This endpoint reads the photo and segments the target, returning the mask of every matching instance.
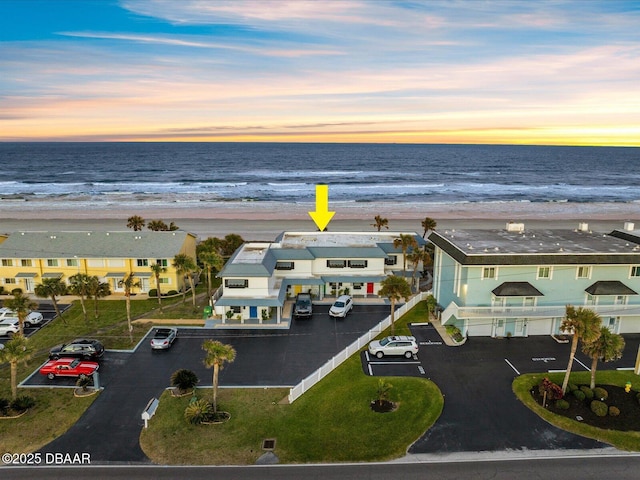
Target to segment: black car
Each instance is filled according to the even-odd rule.
[[[312,316],[313,312],[312,298],[310,294],[306,293],[299,293],[296,298],[294,309],[294,316],[297,318],[305,317],[308,318]]]
[[[57,359],[65,357],[70,357],[96,360],[102,356],[104,352],[104,346],[100,341],[91,339],[76,339],[66,344],[57,345],[50,350],[49,357],[51,359]]]

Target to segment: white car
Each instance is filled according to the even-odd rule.
[[[32,311],[27,316],[23,325],[27,328],[42,323],[43,319],[43,315],[41,313]],[[0,321],[7,319],[18,319],[18,315],[13,311],[3,306],[0,310]]]
[[[382,358],[387,355],[403,355],[407,358],[412,358],[414,354],[417,354],[419,348],[415,337],[411,336],[389,336],[377,341],[377,340],[370,342],[368,349],[369,353],[378,358]]]
[[[328,314],[332,317],[338,317],[342,318],[346,317],[348,313],[352,310],[353,304],[352,297],[348,295],[339,296],[331,307]]]
[[[7,336],[11,337],[16,334],[20,331],[19,326],[19,320],[16,318],[6,318],[0,321],[0,336]]]

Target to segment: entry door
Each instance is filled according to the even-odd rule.
[[[250,306],[250,318],[257,318],[257,307],[255,306]]]
[[[367,294],[373,294],[374,292],[374,283],[370,282],[368,283],[367,284]]]
[[[296,295],[300,293],[302,289],[302,285],[295,285],[294,288],[294,295]]]

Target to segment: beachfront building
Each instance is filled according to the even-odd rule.
[[[466,336],[519,337],[531,335],[559,335],[566,305],[581,306],[592,309],[600,315],[604,324],[615,333],[640,333],[640,231],[633,229],[633,224],[627,223],[624,229],[605,234],[592,232],[586,223],[581,223],[576,230],[527,230],[522,223],[508,223],[505,230],[446,230],[431,233],[427,239],[435,244],[433,292],[442,310],[440,320],[443,325],[455,325]]]
[[[402,249],[394,246],[394,240],[400,237],[400,233],[386,232],[284,232],[273,242],[247,242],[237,250],[218,275],[223,280],[215,301],[215,311],[225,322],[233,320],[245,321],[281,323],[283,306],[288,298],[294,298],[299,292],[311,293],[316,301],[345,294],[355,297],[376,297],[382,280],[392,274],[410,276],[414,269],[410,263],[404,271],[404,255]],[[402,233],[415,237],[417,245],[424,245],[424,240],[415,233]]]
[[[10,235],[0,245],[0,283],[8,293],[19,287],[24,293],[33,293],[35,287],[46,278],[59,278],[68,284],[70,277],[79,273],[96,276],[103,282],[109,283],[112,293],[124,293],[124,288],[119,283],[132,272],[142,287],[133,289],[133,293],[145,293],[157,286],[150,266],[158,262],[167,270],[160,275],[161,292],[180,291],[185,285],[183,276],[177,274],[172,265],[175,254],[185,254],[196,259],[196,235],[181,231],[163,232],[122,231],[118,232],[75,231],[71,232],[17,232]]]

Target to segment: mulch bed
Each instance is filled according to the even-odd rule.
[[[386,400],[380,401],[371,401],[370,407],[374,412],[381,413],[386,413],[394,411],[397,407],[396,403]]]
[[[640,404],[636,398],[638,392],[633,391],[626,393],[624,387],[608,385],[596,385],[604,389],[609,393],[608,398],[603,402],[608,406],[615,406],[620,409],[620,415],[616,417],[608,416],[600,417],[591,411],[590,406],[591,400],[586,399],[582,401],[578,400],[572,393],[568,392],[564,398],[570,405],[569,409],[565,410],[560,409],[555,406],[555,400],[547,402],[547,410],[555,414],[567,417],[577,421],[577,415],[583,418],[582,422],[595,427],[606,429],[624,431],[640,431]],[[543,398],[539,394],[537,386],[531,390],[532,396],[541,406]]]

